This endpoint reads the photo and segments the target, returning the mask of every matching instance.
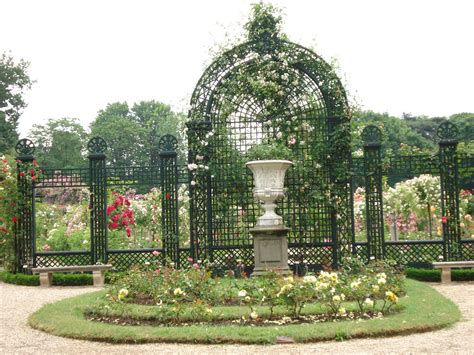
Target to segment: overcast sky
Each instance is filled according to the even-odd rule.
[[[78,117],[86,127],[107,103],[118,101],[158,100],[170,104],[177,110],[186,110],[190,96],[202,72],[211,59],[209,50],[226,41],[225,32],[234,37],[241,35],[241,28],[248,15],[252,1],[245,0],[91,1],[43,1],[0,0],[0,51],[9,50],[14,57],[31,61],[30,76],[37,81],[26,97],[29,106],[23,113],[20,123],[21,136],[25,136],[33,123],[43,123],[47,118]],[[285,15],[284,30],[291,40],[314,49],[326,60],[336,58],[340,67],[340,74],[350,94],[364,108],[400,116],[404,112],[434,116],[444,116],[460,112],[474,112],[474,1],[449,0],[445,1],[389,0],[326,1],[276,0],[269,1],[282,7]]]

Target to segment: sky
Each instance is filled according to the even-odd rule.
[[[20,120],[20,135],[25,138],[32,124],[43,123],[50,118],[77,117],[86,128],[107,103],[121,101],[134,102],[154,99],[171,105],[175,110],[186,111],[193,90],[203,71],[212,62],[212,53],[219,46],[242,36],[242,27],[248,16],[252,0],[194,0],[143,1],[72,0],[66,1],[0,0],[0,52],[9,51],[13,57],[31,62],[29,74],[36,82],[25,97],[28,104]],[[340,75],[352,101],[364,109],[400,116],[405,112],[415,115],[446,116],[461,112],[474,112],[474,28],[472,24],[474,0],[425,1],[421,0],[320,0],[275,0],[270,2],[283,9],[284,19],[283,30],[292,41],[311,48],[328,61],[337,60]]]

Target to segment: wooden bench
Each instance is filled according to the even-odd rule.
[[[105,272],[113,267],[109,264],[107,265],[87,265],[75,266],[53,267],[44,267],[32,268],[32,273],[40,275],[40,287],[52,287],[52,274],[55,272],[81,272],[92,271],[93,275],[93,285],[96,287],[103,287],[105,283]]]
[[[474,261],[452,261],[448,262],[433,262],[432,264],[434,268],[442,269],[441,278],[441,282],[444,283],[450,283],[451,281],[451,268],[463,268],[474,267]]]

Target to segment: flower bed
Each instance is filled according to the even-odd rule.
[[[210,270],[190,259],[190,267],[186,270],[177,270],[170,266],[160,269],[143,271],[136,269],[115,279],[101,302],[90,308],[86,312],[89,319],[124,324],[134,324],[143,322],[151,324],[168,324],[217,323],[226,322],[257,325],[317,322],[338,319],[356,319],[381,317],[391,312],[399,297],[404,294],[404,277],[388,264],[376,261],[366,266],[357,259],[348,259],[342,269],[337,272],[328,272],[322,271],[318,274],[301,277],[283,277],[274,273],[255,278],[235,277],[232,272],[221,278],[212,278]]]

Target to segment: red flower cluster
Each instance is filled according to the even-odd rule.
[[[29,174],[31,177],[31,181],[35,181],[37,177],[37,172],[35,169],[33,169],[38,167],[38,162],[37,164],[36,160],[33,160],[32,165],[33,163],[34,168],[31,169],[29,170]],[[20,177],[25,177],[26,175],[27,174],[23,171],[20,171],[19,174]],[[17,161],[20,165],[21,161],[18,160]],[[38,171],[41,173],[42,173],[42,170]]]
[[[130,201],[126,198],[118,194],[114,194],[115,199],[113,204],[107,206],[106,213],[109,218],[109,222],[108,227],[112,230],[124,230],[129,238],[132,233],[131,226],[135,223],[132,210],[130,207]]]

